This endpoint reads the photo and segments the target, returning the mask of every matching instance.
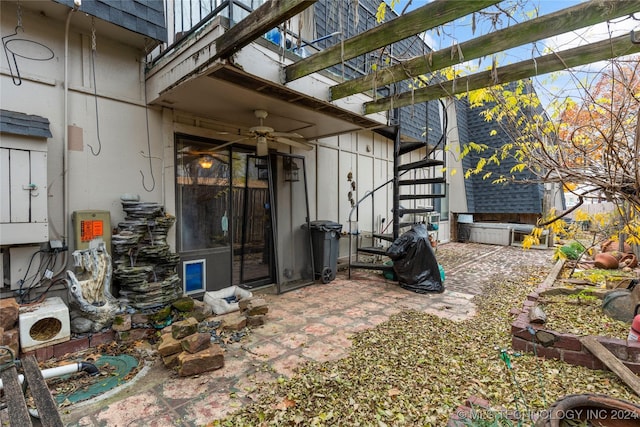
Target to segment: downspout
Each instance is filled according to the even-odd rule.
[[[74,7],[68,12],[65,25],[64,54],[64,66],[63,89],[64,96],[63,119],[63,169],[63,238],[68,248],[69,232],[68,216],[69,208],[69,189],[68,166],[69,160],[68,141],[69,137],[68,124],[68,68],[69,46],[69,28],[72,15],[78,10],[81,5],[81,0],[74,0]],[[61,265],[60,270],[55,273],[54,276],[61,274],[66,270],[68,259],[68,250],[63,252],[63,261]]]

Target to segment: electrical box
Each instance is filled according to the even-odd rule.
[[[111,231],[110,212],[101,210],[84,210],[73,212],[72,218],[74,227],[74,241],[76,250],[82,250],[92,248],[100,242],[104,242],[108,251],[111,252]]]

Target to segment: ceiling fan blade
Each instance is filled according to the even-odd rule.
[[[310,143],[296,141],[286,138],[281,137],[277,137],[273,139],[277,142],[285,144],[306,150],[308,151],[313,150],[313,145],[309,144]]]
[[[250,137],[244,137],[231,141],[229,141],[223,144],[218,145],[212,148],[210,151],[213,152],[217,151],[225,147],[244,140],[246,139],[250,139]]]
[[[276,137],[295,138],[299,139],[303,139],[305,138],[301,135],[293,132],[272,132],[271,131],[270,136]]]

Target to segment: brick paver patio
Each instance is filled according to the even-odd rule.
[[[498,277],[507,277],[524,266],[535,265],[552,267],[551,250],[524,250],[520,248],[464,243],[447,243],[438,248],[438,258],[446,271],[445,292],[441,294],[419,294],[402,289],[394,282],[386,280],[381,274],[355,270],[349,280],[346,271],[341,271],[335,280],[325,285],[319,283],[281,295],[263,295],[270,306],[265,325],[253,328],[248,336],[239,342],[226,346],[225,368],[191,377],[179,377],[159,363],[154,364],[120,390],[105,397],[66,408],[63,417],[65,424],[81,426],[136,426],[203,425],[229,414],[255,397],[256,384],[265,381],[276,381],[279,376],[292,377],[296,366],[306,361],[323,361],[346,357],[351,343],[349,337],[359,331],[373,327],[402,310],[418,310],[457,321],[473,316],[476,309],[471,299]]]

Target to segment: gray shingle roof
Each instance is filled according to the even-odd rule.
[[[49,128],[50,123],[48,119],[37,115],[29,115],[22,113],[5,110],[0,109],[0,133],[5,133],[28,136],[46,138],[50,138],[53,137]]]
[[[499,175],[514,176],[520,180],[534,178],[529,172],[510,172],[517,162],[512,158],[508,158],[501,161],[500,165],[487,165],[484,170],[493,172],[493,177],[483,179],[483,173],[472,175],[468,180],[471,184],[471,193],[467,185],[468,208],[470,213],[531,213],[538,214],[542,212],[542,201],[544,188],[542,184],[526,184],[520,183],[496,184],[492,183],[493,179]],[[464,143],[472,141],[478,144],[484,144],[491,148],[497,148],[510,141],[510,137],[504,129],[492,122],[487,122],[481,114],[481,108],[470,109],[466,101],[463,105],[466,109],[466,133]],[[478,154],[472,153],[463,159],[463,167],[465,172],[476,165],[479,158]],[[490,136],[492,130],[496,131],[496,135]],[[488,158],[487,151],[481,155]],[[464,115],[465,108],[459,112]]]
[[[90,15],[140,34],[147,36],[155,40],[166,42],[168,41],[164,12],[164,4],[163,0],[83,0],[79,10]],[[73,0],[53,0],[72,8],[74,5]]]

